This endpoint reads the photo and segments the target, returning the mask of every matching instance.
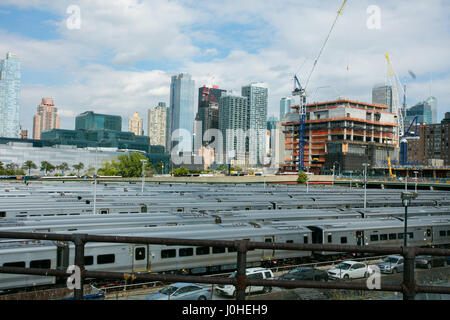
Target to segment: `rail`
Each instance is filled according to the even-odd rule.
[[[263,286],[287,288],[307,288],[357,290],[368,291],[372,290],[379,291],[402,292],[404,300],[413,300],[417,293],[437,293],[450,294],[450,287],[417,285],[414,276],[415,260],[416,255],[445,256],[450,256],[450,249],[420,248],[413,247],[359,246],[308,244],[280,243],[250,242],[246,240],[236,240],[232,241],[218,240],[183,239],[121,236],[103,236],[83,234],[22,233],[18,232],[0,232],[0,239],[28,239],[62,241],[69,241],[75,244],[75,259],[74,263],[80,270],[79,288],[74,288],[74,300],[83,300],[83,288],[85,279],[105,279],[172,282],[189,282],[211,284],[230,284],[236,286],[236,300],[245,300],[245,290],[247,286]],[[385,254],[395,254],[404,256],[404,265],[403,282],[399,284],[380,284],[379,287],[371,288],[364,283],[342,282],[334,283],[298,280],[294,281],[278,280],[266,280],[248,279],[246,275],[246,269],[247,251],[254,249],[316,251],[324,251],[354,253]],[[192,246],[227,247],[237,249],[237,270],[235,278],[204,277],[199,276],[156,274],[125,273],[119,272],[90,271],[85,269],[84,260],[84,250],[87,242],[169,245]],[[0,273],[64,277],[69,277],[73,274],[66,270],[11,267],[0,266]]]

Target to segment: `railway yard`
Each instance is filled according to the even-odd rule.
[[[300,185],[147,183],[143,188],[140,183],[100,182],[95,185],[91,182],[22,182],[0,181],[0,232],[39,232],[43,233],[135,236],[163,238],[226,240],[248,240],[258,242],[313,244],[403,246],[404,209],[401,199],[401,189],[366,189],[349,187],[326,185],[304,186]],[[87,243],[84,259],[87,270],[102,271],[198,275],[227,274],[236,269],[236,250],[229,248],[99,243]],[[450,192],[437,190],[419,190],[418,196],[408,206],[408,245],[419,247],[429,246],[447,248],[450,244]],[[69,243],[46,240],[0,239],[0,266],[66,270],[74,262],[74,246]],[[359,260],[372,265],[384,257],[356,257],[334,252],[322,252],[256,249],[247,253],[247,267],[271,268],[277,278],[297,266],[312,266],[325,271],[343,259]],[[61,285],[61,278],[0,273],[0,292],[5,295],[30,290],[55,288]],[[439,270],[439,278],[449,279],[450,273],[445,264],[437,269],[419,271],[422,276]],[[286,299],[286,293],[279,295],[285,289],[275,288],[269,295],[275,299]],[[117,286],[124,289],[123,283],[91,282],[97,287]],[[142,299],[142,295],[127,293],[127,297]],[[138,286],[141,292],[147,286]]]

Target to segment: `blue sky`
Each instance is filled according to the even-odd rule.
[[[70,0],[1,0],[0,5],[0,57],[10,51],[19,55],[22,65],[21,120],[23,126],[31,131],[33,114],[42,97],[53,97],[59,109],[63,128],[74,128],[74,115],[89,110],[118,114],[126,121],[136,110],[146,119],[147,109],[156,106],[159,101],[169,102],[170,76],[186,71],[192,75],[198,87],[211,82],[222,88],[239,92],[241,87],[251,82],[267,82],[269,89],[269,115],[278,115],[280,97],[291,95],[293,74],[298,71],[301,79],[305,79],[342,2],[341,0],[328,0],[317,2],[290,0],[269,1],[243,0],[216,1],[194,0]],[[388,51],[400,80],[406,79],[408,86],[408,104],[412,105],[428,97],[430,91],[438,100],[438,119],[450,110],[448,90],[450,84],[449,37],[450,3],[444,0],[416,1],[359,1],[349,0],[326,46],[310,82],[310,101],[335,99],[338,94],[349,99],[371,102],[371,90],[374,84],[385,82],[386,66],[384,55]],[[366,23],[371,16],[367,11],[372,4],[380,9],[380,29],[369,29]],[[67,10],[73,4],[80,9],[80,29],[70,29],[67,24],[71,16]],[[413,70],[418,77],[414,80],[408,76],[408,70]],[[330,85],[328,89],[316,88]]]

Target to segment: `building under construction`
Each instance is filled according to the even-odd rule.
[[[306,106],[306,118],[304,156],[305,167],[315,174],[328,171],[334,167],[338,171],[361,171],[365,162],[373,167],[378,163],[386,163],[389,156],[393,160],[398,160],[398,139],[395,134],[397,125],[397,116],[389,111],[387,106],[375,104],[371,104],[344,99],[340,99],[335,101],[315,103]],[[285,137],[285,162],[279,166],[282,172],[293,172],[298,170],[299,154],[299,112],[293,112],[286,115],[286,119],[282,126]],[[298,109],[300,106],[293,106],[292,109]]]

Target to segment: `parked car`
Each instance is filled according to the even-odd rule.
[[[328,273],[325,271],[318,269],[317,269],[310,267],[299,267],[289,271],[289,272],[279,277],[278,280],[307,280],[324,281],[328,281]]]
[[[430,269],[433,267],[442,267],[447,265],[448,257],[436,256],[432,256],[422,255],[416,257],[415,262],[416,267],[421,268],[425,268]]]
[[[273,272],[269,269],[261,268],[252,268],[246,269],[246,275],[248,279],[261,279],[259,280],[268,279],[273,279]],[[225,295],[233,297],[236,295],[236,289],[234,285],[216,285],[216,292],[221,295]],[[247,286],[245,292],[248,293],[259,292],[261,291],[265,293],[271,292],[272,288],[267,286],[266,287],[262,286]],[[230,276],[230,278],[234,278],[237,272],[235,270]]]
[[[375,271],[370,267],[363,263],[349,260],[350,261],[344,261],[336,265],[328,270],[328,274],[329,278],[336,279],[352,279],[359,278],[368,277]]]
[[[206,286],[190,283],[174,283],[168,286],[167,286],[155,293],[147,295],[147,300],[211,300],[212,296],[212,292],[210,284]]]
[[[402,272],[404,267],[403,260],[403,256],[392,255],[383,259],[382,262],[378,263],[377,265],[379,268],[381,273],[391,273],[393,274],[398,272]]]

